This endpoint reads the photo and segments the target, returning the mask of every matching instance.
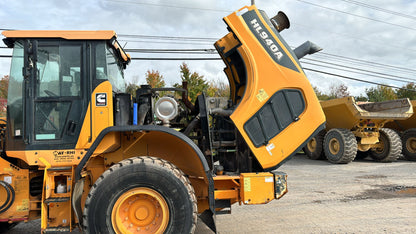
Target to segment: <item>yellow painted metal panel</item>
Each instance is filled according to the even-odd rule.
[[[59,38],[77,40],[107,40],[111,39],[117,35],[114,31],[75,31],[53,30],[14,30],[12,31],[3,31],[2,33],[5,37],[10,38]]]
[[[275,198],[274,187],[274,175],[270,173],[241,173],[241,188],[240,193],[241,199],[244,204],[264,204],[269,202]]]
[[[21,169],[16,167],[2,158],[0,156],[0,181],[4,181],[5,183],[9,184],[14,191],[14,198],[12,202],[12,194],[9,195],[9,202],[10,206],[6,209],[7,205],[1,209],[5,209],[2,213],[0,213],[0,222],[9,221],[13,222],[19,221],[28,220],[29,212],[29,170],[25,169]],[[7,200],[7,189],[0,185],[0,205],[3,206]]]
[[[310,84],[296,59],[293,54],[279,38],[264,19],[254,5],[242,9],[224,18],[229,27],[241,44],[237,49],[239,54],[243,60],[246,72],[246,83],[244,87],[231,91],[242,96],[241,100],[233,113],[230,117],[236,126],[263,168],[270,168],[276,166],[293,153],[325,122],[325,117],[320,106],[317,98]],[[294,89],[299,91],[302,95],[305,101],[305,110],[298,116],[298,120],[293,122],[277,135],[269,141],[267,145],[256,147],[244,129],[244,125],[276,92],[286,89]],[[254,11],[264,26],[261,30],[269,33],[282,49],[286,60],[294,66],[289,68],[276,63],[276,59],[266,50],[253,33],[248,26],[247,22],[243,19],[244,11]],[[228,36],[217,42],[217,48],[223,48],[227,41],[231,37]],[[230,74],[234,74],[231,67],[227,67],[225,70],[230,80],[230,83],[234,83],[235,77],[230,78]],[[236,89],[232,84],[231,88]]]

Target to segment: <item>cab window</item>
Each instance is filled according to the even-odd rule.
[[[35,87],[34,114],[35,119],[34,130],[35,140],[52,140],[62,138],[66,122],[72,105],[75,99],[80,99],[81,93],[81,81],[80,77],[82,57],[81,56],[81,45],[67,45],[63,44],[47,45],[38,45],[37,57]]]
[[[8,124],[10,128],[12,136],[17,137],[23,137],[23,98],[22,100],[23,92],[23,78],[22,69],[24,66],[24,54],[23,45],[20,41],[16,41],[14,45],[10,74],[8,92],[8,103],[7,101],[8,108],[9,122]]]
[[[115,54],[113,48],[108,47],[106,43],[100,43],[96,45],[96,60],[95,58],[96,64],[95,74],[97,80],[108,80],[111,84],[114,92],[125,92],[125,83],[124,79],[123,70],[118,58]]]

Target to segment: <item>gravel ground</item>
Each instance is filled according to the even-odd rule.
[[[217,228],[219,233],[416,233],[416,162],[402,161],[402,160],[392,163],[378,163],[368,159],[360,160],[344,165],[336,165],[320,160],[316,161],[307,159],[305,155],[298,155],[278,169],[288,174],[288,185],[289,191],[282,199],[263,205],[242,206],[236,205],[232,206],[232,215],[217,215]],[[7,233],[14,234],[23,233],[28,234],[40,232],[40,221],[36,220],[28,223],[21,223]],[[196,230],[196,234],[205,234],[212,233],[203,223],[199,222]],[[76,231],[72,233],[80,233]]]

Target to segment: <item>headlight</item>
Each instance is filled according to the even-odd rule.
[[[162,120],[164,124],[165,125],[169,125],[169,121],[175,118],[178,114],[178,105],[174,98],[168,97],[162,97],[156,102],[155,107],[155,113],[158,119]]]

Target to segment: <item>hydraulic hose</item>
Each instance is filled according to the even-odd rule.
[[[13,203],[15,199],[15,192],[12,186],[6,182],[2,181],[0,181],[0,185],[4,187],[7,193],[7,197],[5,202],[0,207],[0,213],[2,213],[8,210]]]

